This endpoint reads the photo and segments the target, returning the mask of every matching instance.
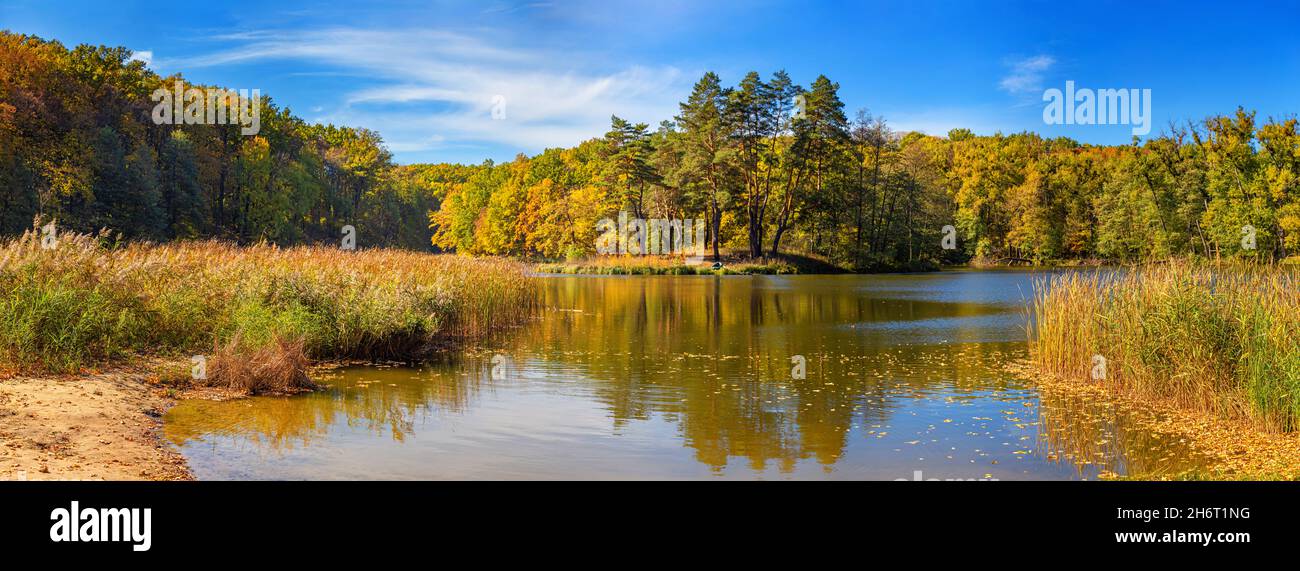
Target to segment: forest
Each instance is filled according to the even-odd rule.
[[[336,243],[345,224],[356,227],[358,247],[390,247],[543,260],[579,259],[596,253],[597,221],[625,211],[637,218],[704,219],[711,256],[727,253],[758,259],[793,254],[815,256],[850,270],[873,271],[975,261],[1048,263],[1069,260],[1132,262],[1182,256],[1280,259],[1300,253],[1300,135],[1295,117],[1260,117],[1246,109],[1166,126],[1159,135],[1125,145],[1103,146],[1025,133],[978,135],[960,128],[941,135],[894,131],[882,117],[846,109],[837,83],[822,75],[804,88],[784,72],[750,73],[730,87],[714,72],[703,75],[674,115],[653,126],[614,116],[604,136],[503,163],[397,165],[377,133],[363,128],[310,124],[264,95],[260,101],[261,131],[241,137],[239,125],[155,125],[149,93],[185,78],[155,74],[123,48],[83,45],[72,49],[36,37],[5,32],[0,33],[0,235],[14,235],[51,220],[66,230],[89,233],[107,228],[127,240],[161,241],[214,237],[240,243]],[[943,228],[952,225],[957,230],[957,248],[942,248]]]
[[[183,80],[181,76],[161,77],[149,70],[126,49],[82,45],[70,50],[57,42],[4,32],[0,36],[0,234],[12,235],[31,228],[34,220],[56,221],[61,230],[86,233],[108,228],[126,239],[155,241],[215,237],[242,243],[263,241],[282,245],[338,241],[342,225],[355,225],[361,245],[430,249],[426,212],[436,207],[442,190],[416,182],[413,169],[395,165],[377,133],[363,129],[309,124],[268,97],[260,98],[260,133],[241,137],[239,125],[156,125],[151,118],[153,91]]]

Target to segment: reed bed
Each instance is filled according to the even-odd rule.
[[[316,245],[284,248],[264,244],[244,247],[217,241],[118,245],[107,235],[61,234],[55,249],[42,249],[40,235],[33,231],[0,242],[0,368],[21,371],[68,372],[138,354],[213,354],[217,371],[253,370],[277,371],[278,377],[299,382],[302,362],[291,354],[297,351],[312,359],[361,358],[414,359],[442,345],[482,337],[526,319],[532,310],[535,291],[524,265],[504,260],[467,258],[382,249],[350,251]]]
[[[1252,420],[1269,429],[1289,432],[1300,427],[1300,279],[1295,269],[1277,266],[1212,265],[1183,261],[1129,269],[1063,273],[1038,280],[1030,310],[1032,321],[1030,336],[1033,360],[1043,372],[1066,378],[1099,383],[1145,398],[1155,399],[1224,417]],[[1104,362],[1104,376],[1100,374],[1098,355]]]

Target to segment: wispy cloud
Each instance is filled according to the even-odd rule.
[[[517,12],[523,10],[532,10],[553,8],[555,4],[550,2],[533,2],[515,5],[507,4],[497,4],[483,9],[481,13],[488,14],[505,14]]]
[[[1013,61],[1008,64],[1011,69],[1009,74],[1003,77],[999,83],[1000,88],[1012,94],[1018,95],[1043,90],[1043,76],[1055,63],[1055,59],[1048,55],[1037,55],[1030,57]]]
[[[152,51],[146,50],[138,50],[133,52],[130,59],[143,62],[146,67],[152,67],[153,58],[154,56]]]
[[[689,88],[688,78],[671,66],[648,67],[626,64],[610,65],[594,55],[526,47],[497,37],[488,29],[474,34],[437,30],[372,30],[352,28],[333,28],[317,30],[255,31],[214,37],[224,48],[193,57],[165,62],[168,68],[189,69],[276,60],[311,64],[364,77],[365,81],[340,91],[337,103],[312,119],[373,128],[380,132],[395,152],[428,151],[451,145],[496,144],[531,153],[550,146],[568,146],[606,131],[612,114],[650,123],[671,117]],[[493,98],[503,96],[506,104],[504,120],[493,120]]]
[[[891,127],[900,132],[914,131],[937,136],[946,136],[950,130],[957,128],[966,128],[978,134],[992,134],[1006,129],[1005,125],[1010,123],[1009,113],[1005,106],[997,104],[968,104],[970,105],[931,107],[917,109],[912,105],[889,112],[885,115]]]

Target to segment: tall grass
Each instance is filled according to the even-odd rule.
[[[1092,379],[1095,354],[1105,358],[1105,383],[1140,396],[1168,401],[1187,408],[1211,412],[1220,416],[1255,420],[1268,428],[1289,431],[1300,427],[1300,280],[1295,270],[1276,266],[1215,266],[1177,261],[1127,270],[1066,273],[1039,280],[1031,307],[1033,322],[1031,333],[1032,356],[1039,368],[1051,374],[1082,380]]]
[[[38,233],[30,231],[19,237],[0,241],[0,368],[65,372],[139,353],[215,353],[234,359],[278,347],[298,347],[311,358],[414,358],[445,343],[480,337],[525,319],[532,308],[534,289],[523,265],[503,260],[479,260],[392,250],[345,251],[327,247],[238,246],[216,241],[115,246],[107,235],[60,234],[56,249],[42,250]]]

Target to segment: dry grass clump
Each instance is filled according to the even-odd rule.
[[[248,394],[283,394],[314,390],[319,387],[306,374],[310,362],[301,339],[293,340],[275,339],[272,343],[248,348],[238,338],[225,345],[216,349],[207,367],[207,378],[203,384],[225,388]]]
[[[1300,279],[1294,269],[1272,266],[1212,266],[1180,261],[1132,269],[1065,273],[1039,281],[1031,308],[1033,358],[1040,370],[1068,378],[1090,380],[1098,355],[1105,359],[1105,377],[1102,383],[1145,397],[1225,417],[1253,419],[1266,428],[1287,431],[1300,427]]]
[[[120,245],[108,235],[59,234],[56,249],[42,249],[38,232],[30,231],[19,237],[0,241],[0,368],[72,373],[87,365],[145,353],[195,354],[234,344],[249,357],[261,350],[280,351],[283,343],[299,344],[310,359],[371,358],[414,359],[444,344],[482,337],[524,320],[533,308],[534,287],[523,265],[503,260],[485,260],[384,249],[349,251],[315,245],[285,248],[265,244],[243,247],[216,241]]]

